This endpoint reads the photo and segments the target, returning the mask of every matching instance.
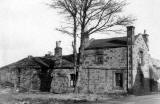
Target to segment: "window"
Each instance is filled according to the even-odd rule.
[[[76,75],[74,74],[70,74],[70,86],[73,87],[74,87],[75,83],[75,79]]]
[[[103,55],[97,55],[96,58],[96,63],[99,64],[103,64]]]
[[[116,87],[121,87],[122,89],[123,85],[123,74],[121,73],[115,73],[115,75]]]
[[[140,51],[139,54],[139,61],[140,65],[143,65],[144,63],[143,51]]]

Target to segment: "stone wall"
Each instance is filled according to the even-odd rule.
[[[74,73],[74,69],[53,69],[52,73],[50,76],[49,73],[45,72],[42,71],[42,69],[34,69],[27,68],[25,69],[21,69],[19,74],[18,69],[14,69],[10,70],[11,69],[1,70],[0,73],[0,83],[11,83],[15,88],[19,88],[20,85],[20,90],[29,91],[37,90],[38,91],[50,91],[54,93],[60,93],[69,92],[73,92],[73,86],[71,86],[71,81],[70,83],[71,78],[70,74],[72,74]],[[51,84],[49,81],[51,78]],[[48,70],[47,69],[43,69],[44,70]]]
[[[38,74],[37,70],[33,69],[22,69],[20,75],[20,86],[24,88],[28,91],[35,90],[39,91],[40,89],[41,82],[39,76],[39,72]]]
[[[86,50],[85,53],[85,60],[83,64],[83,68],[80,73],[80,89],[79,87],[80,92],[87,93],[85,92],[96,93],[101,93],[108,92],[116,90],[126,90],[126,69],[127,62],[126,60],[127,50],[126,52],[126,47],[122,47],[118,48],[110,48],[106,49],[90,50]],[[124,74],[123,75],[123,88],[118,88],[115,84],[115,73],[118,73],[116,72]],[[103,64],[100,64],[96,62],[96,56],[98,55],[103,55]]]
[[[15,88],[18,88],[20,84],[20,88],[22,88],[22,89],[27,91],[34,90],[39,90],[40,86],[40,80],[38,76],[37,71],[34,69],[27,69],[29,70],[25,69],[22,69],[20,73],[20,75],[17,70],[18,69],[9,70],[11,69],[7,69],[5,70],[1,70],[0,73],[0,81],[1,83],[5,83],[7,82],[12,83]],[[20,81],[19,83],[19,79],[20,77]]]
[[[50,92],[57,93],[66,93],[68,90],[69,83],[68,85],[69,81],[69,80],[67,76],[54,76],[51,83],[51,87]]]
[[[16,73],[13,71],[7,69],[5,70],[1,70],[0,73],[0,83],[2,84],[6,83],[10,83],[12,86],[13,88],[17,80]],[[1,87],[2,87],[2,86],[1,85]]]
[[[127,52],[126,47],[121,47],[119,48],[113,48],[93,50],[85,50],[85,54],[84,52],[85,56],[84,65],[82,66],[89,68],[87,67],[93,68],[91,67],[95,68],[99,68],[112,69],[110,68],[115,69],[119,69],[126,68],[126,57],[127,53],[125,52]],[[103,56],[103,62],[104,60],[103,64],[100,64],[96,63],[96,55],[99,55],[97,54],[102,54]]]
[[[113,92],[115,90],[121,90],[125,91],[126,89],[126,70],[120,70],[122,69],[117,70],[113,70],[99,69],[83,69],[83,71],[81,73],[82,77],[81,75],[80,85],[81,85],[79,89],[81,91],[79,92],[86,93],[102,93]],[[115,73],[118,73],[116,72],[124,74],[123,75],[123,88],[120,88],[116,86],[115,81]]]
[[[53,78],[52,79],[50,92],[57,93],[64,93],[73,92],[73,86],[71,86],[70,81],[71,79],[70,74],[73,74],[74,72],[74,70],[72,69],[54,69],[52,73]]]
[[[3,82],[9,82],[14,83],[16,78],[16,73],[14,71],[6,70],[1,70],[0,73],[0,81]]]
[[[132,74],[133,78],[132,82],[133,86],[132,85],[134,92],[137,92],[142,91],[143,88],[145,90],[142,92],[146,92],[150,90],[150,79],[149,64],[150,59],[147,45],[146,45],[142,36],[143,35],[139,35],[135,42],[133,49],[133,70]],[[143,51],[143,64],[139,65],[140,60],[139,53],[141,51]]]

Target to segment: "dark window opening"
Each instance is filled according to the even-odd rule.
[[[116,86],[119,87],[123,88],[121,87],[123,87],[123,74],[121,73],[115,73]]]
[[[76,75],[74,74],[70,74],[70,86],[73,87],[75,86]]]
[[[104,51],[100,49],[97,49],[96,51],[96,55],[103,55],[104,53]]]
[[[140,51],[139,54],[139,61],[140,65],[143,65],[144,63],[144,56],[143,51]]]
[[[103,64],[103,55],[97,55],[96,58],[96,63],[99,64]]]
[[[41,73],[39,77],[40,79],[40,91],[45,92],[49,92],[51,87],[52,77],[48,75],[45,74],[47,73]]]

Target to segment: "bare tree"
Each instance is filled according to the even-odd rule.
[[[133,23],[132,22],[136,19],[134,19],[131,17],[127,16],[123,16],[122,13],[123,8],[126,6],[126,1],[122,0],[121,1],[119,0],[77,0],[79,1],[77,5],[79,5],[78,18],[79,23],[81,27],[81,36],[80,53],[80,64],[84,63],[83,62],[83,53],[85,46],[86,42],[85,38],[88,38],[91,34],[99,32],[107,33],[108,32],[120,32],[122,31],[121,26],[126,26]]]
[[[80,48],[79,52],[80,56],[79,61],[79,66],[82,66],[84,53],[85,45],[87,41],[86,39],[89,38],[90,35],[94,33],[101,32],[101,33],[114,32],[120,32],[124,29],[121,27],[126,26],[132,24],[132,22],[136,19],[132,19],[134,18],[128,16],[124,16],[122,13],[123,9],[126,5],[126,1],[124,0],[54,0],[56,5],[58,4],[58,8],[63,10],[63,13],[67,13],[73,17],[73,24],[80,24],[78,25],[74,25],[73,29],[80,31]],[[74,30],[74,33],[73,33],[75,37],[74,38],[76,37],[75,32]],[[74,14],[75,12],[76,9],[76,15]],[[68,33],[70,32],[66,31],[64,31]],[[73,13],[74,15],[71,14]],[[78,27],[75,27],[76,26]]]

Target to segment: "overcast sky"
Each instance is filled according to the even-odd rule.
[[[29,55],[38,56],[42,56],[48,52],[49,51],[50,51],[54,52],[55,42],[55,41],[60,40],[62,41],[63,54],[67,54],[72,53],[71,43],[72,39],[71,37],[60,33],[55,30],[56,27],[60,26],[61,23],[63,18],[58,15],[57,16],[56,10],[49,8],[46,4],[48,0],[0,0],[0,67],[17,61]],[[159,49],[160,41],[160,37],[159,32],[160,28],[160,12],[158,12],[160,9],[160,0],[127,0],[130,4],[125,9],[125,13],[134,15],[137,19],[136,23],[134,25],[136,28],[136,34],[140,33],[144,33],[143,32],[145,28],[150,36],[149,37],[149,41],[150,52],[151,56],[155,58],[160,59],[160,47]],[[94,35],[92,35],[92,38],[102,38],[107,37],[107,34],[102,36]]]

